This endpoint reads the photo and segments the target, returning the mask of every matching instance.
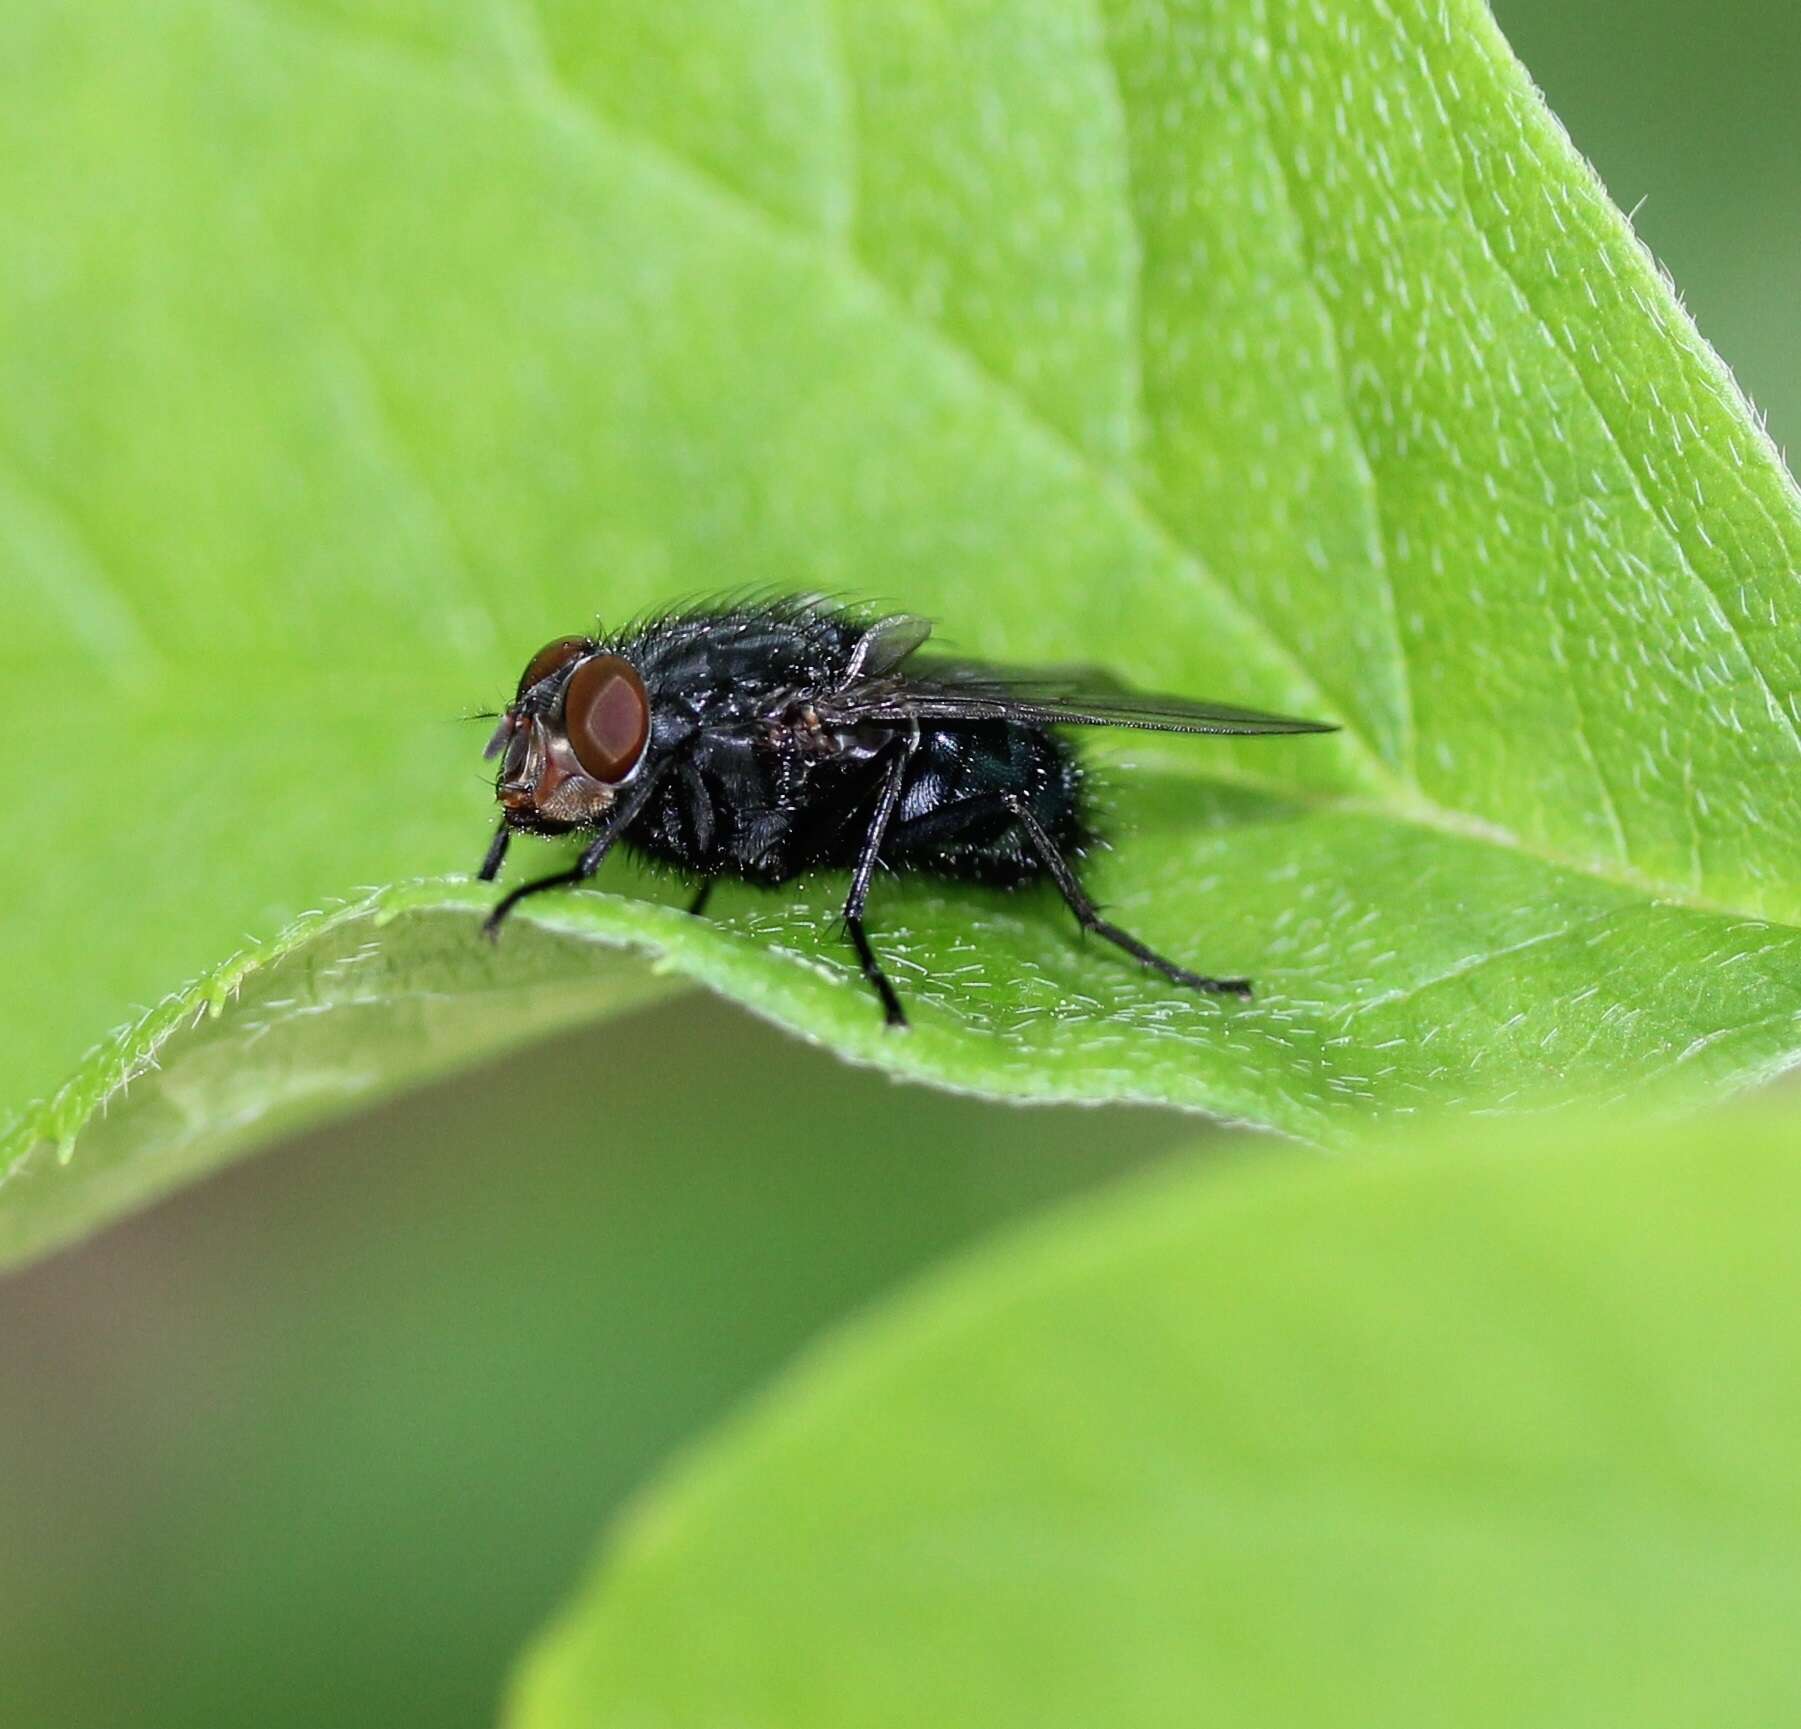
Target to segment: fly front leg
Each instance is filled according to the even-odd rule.
[[[1028,804],[1016,795],[1004,795],[1002,802],[1023,829],[1082,928],[1095,933],[1174,982],[1207,993],[1250,996],[1251,981],[1241,978],[1216,978],[1198,974],[1162,956],[1102,916],[1088,896],[1064,854]]]
[[[655,775],[645,775],[609,813],[605,825],[585,849],[574,867],[531,881],[512,890],[497,903],[484,923],[483,934],[496,941],[502,923],[517,905],[526,898],[556,888],[580,884],[594,875],[618,838],[642,811],[657,783]]]
[[[510,843],[512,831],[508,823],[503,818],[488,849],[477,875],[478,880],[486,882],[493,881],[499,872]]]
[[[846,931],[855,949],[865,976],[882,1003],[886,1025],[894,1029],[907,1026],[906,1014],[893,987],[874,954],[861,920],[881,851],[897,807],[914,744],[910,738],[891,747],[894,754],[883,781],[871,822],[860,848],[843,914]]]

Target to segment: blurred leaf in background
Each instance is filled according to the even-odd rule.
[[[1322,1164],[1257,1158],[1207,1170],[1184,1164],[999,1243],[828,1343],[635,1507],[593,1587],[527,1666],[512,1729],[984,1725],[984,1729],[1225,1723],[1267,1726],[1769,1725],[1801,1716],[1801,1484],[1792,1466],[1801,1422],[1801,1263],[1792,1250],[1801,1174],[1787,1106],[1659,1131],[1442,1126],[1435,1151]]]
[[[445,1089],[301,1141],[0,1289],[0,1718],[6,1729],[117,1729],[121,1725],[477,1725],[490,1723],[503,1676],[527,1637],[572,1586],[607,1509],[685,1437],[706,1427],[822,1325],[998,1221],[1141,1164],[1193,1132],[1181,1117],[1143,1110],[1006,1111],[853,1071],[703,997],[553,1041]]]

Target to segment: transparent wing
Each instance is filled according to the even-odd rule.
[[[884,677],[862,679],[814,703],[821,720],[834,727],[869,721],[903,724],[910,720],[949,722],[1007,720],[1039,726],[1114,726],[1175,733],[1242,735],[1290,735],[1338,731],[1334,724],[1172,696],[1101,687],[1105,674],[1093,674],[1094,686],[1060,673],[1012,675],[990,667],[945,663]]]

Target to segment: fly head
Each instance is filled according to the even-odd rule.
[[[651,736],[651,703],[642,678],[630,661],[584,637],[553,640],[532,658],[486,749],[488,759],[499,759],[495,790],[508,827],[540,833],[557,833],[594,824],[614,804],[620,789],[637,777]]]

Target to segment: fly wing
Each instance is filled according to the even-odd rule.
[[[849,726],[868,721],[904,724],[909,721],[1010,721],[1037,726],[1112,726],[1173,733],[1241,735],[1283,735],[1324,733],[1339,730],[1333,724],[1191,699],[1100,686],[1105,675],[1094,675],[1094,685],[1060,674],[1009,674],[983,665],[922,665],[918,671],[857,681],[814,704],[821,720],[830,726]]]
[[[917,615],[895,614],[878,620],[859,638],[853,647],[847,673],[848,682],[853,684],[875,679],[893,672],[929,638],[933,627],[931,621]]]

